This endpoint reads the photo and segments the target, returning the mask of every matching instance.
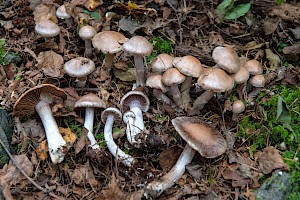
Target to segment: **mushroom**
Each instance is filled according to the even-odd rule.
[[[202,109],[205,105],[213,96],[215,92],[223,92],[228,91],[233,88],[234,84],[234,82],[233,78],[226,73],[226,72],[219,68],[205,68],[203,72],[198,79],[198,85],[205,89],[206,91],[197,98],[194,102],[193,107],[190,112],[190,114],[194,114],[198,111]]]
[[[91,26],[87,25],[82,27],[81,27],[79,31],[79,33],[78,33],[80,38],[85,41],[85,54],[87,57],[91,57],[92,55],[92,51],[91,40],[95,35],[97,32],[95,28]]]
[[[241,84],[247,82],[248,78],[249,80],[250,75],[248,71],[245,67],[240,67],[239,71],[231,76],[233,77],[233,78],[236,84]]]
[[[238,115],[239,114],[245,110],[245,105],[241,100],[238,100],[234,101],[234,102],[232,106],[232,111],[233,115],[232,116],[232,120],[236,120]]]
[[[95,109],[99,109],[106,108],[106,106],[104,102],[97,96],[94,94],[90,93],[83,96],[75,103],[74,108],[85,108],[85,117],[84,126],[88,131],[88,132],[87,136],[90,142],[90,147],[95,150],[100,150],[100,146],[97,143],[95,138],[93,134],[93,126]]]
[[[154,58],[151,63],[151,67],[153,72],[164,72],[169,69],[173,67],[173,61],[174,57],[168,54],[160,54]]]
[[[171,99],[163,93],[168,92],[169,88],[163,84],[162,79],[162,75],[156,74],[158,75],[152,75],[147,78],[146,82],[146,86],[153,88],[153,93],[156,98],[164,102],[164,103],[171,104]]]
[[[52,21],[47,19],[43,19],[43,20],[38,21],[35,26],[35,32],[45,38],[46,42],[48,39],[48,38],[52,38],[58,35],[59,35],[60,31],[60,27],[55,23]]]
[[[260,75],[256,75],[250,78],[249,83],[250,81],[250,84],[257,88],[260,88],[265,86],[266,80],[264,76],[259,74]]]
[[[144,195],[148,198],[150,197],[157,198],[161,193],[170,188],[181,178],[185,171],[185,166],[191,162],[197,150],[202,157],[209,158],[213,158],[217,157],[221,155],[225,152],[227,148],[227,144],[220,132],[198,118],[188,117],[182,116],[184,117],[178,117],[172,120],[172,123],[175,129],[180,135],[187,143],[184,149],[176,163],[170,171],[165,175],[158,180],[153,181],[149,183],[146,187]]]
[[[171,68],[164,72],[164,73],[162,77],[162,82],[166,85],[170,87],[170,94],[171,94],[176,105],[182,108],[182,99],[180,91],[178,85],[182,83],[186,78],[183,74],[182,74],[175,68]]]
[[[43,84],[32,88],[26,92],[18,99],[13,108],[14,115],[19,116],[28,116],[33,115],[36,111],[41,119],[45,130],[48,146],[50,157],[53,163],[56,164],[62,162],[64,158],[66,151],[65,146],[66,148],[66,142],[61,135],[59,131],[58,126],[52,114],[51,109],[49,105],[54,101],[54,96],[59,97],[65,100],[67,97],[66,93],[62,90],[53,85],[49,84]]]
[[[64,70],[69,76],[77,78],[76,81],[77,82],[76,85],[78,87],[83,87],[86,85],[87,77],[88,75],[94,71],[95,67],[95,65],[93,61],[87,58],[82,57],[78,57],[67,61],[64,65]]]
[[[132,111],[128,110],[130,111],[125,112],[123,116],[123,121],[126,125],[126,132],[127,140],[130,141],[132,140],[132,136],[137,134],[134,132],[136,131],[135,128],[135,124],[134,126],[136,116],[135,115]]]
[[[181,91],[183,108],[186,109],[187,109],[188,106],[190,101],[190,89],[193,76],[194,77],[198,78],[202,72],[203,70],[201,63],[196,57],[188,55],[188,56],[174,58],[173,63],[173,64],[182,74],[186,76],[186,78],[183,82],[181,86]]]
[[[131,38],[123,44],[122,49],[126,52],[133,55],[134,57],[134,62],[136,70],[136,87],[143,86],[145,86],[145,73],[144,62],[143,60],[144,56],[150,55],[153,49],[153,45],[145,38],[141,36],[134,36]]]
[[[246,62],[244,66],[251,75],[255,75],[262,74],[263,72],[263,67],[257,60],[253,59],[254,60],[250,60]]]
[[[108,69],[112,68],[113,66],[113,61],[115,54],[121,51],[122,49],[122,45],[127,39],[124,35],[118,32],[114,31],[103,31],[99,33],[98,33],[93,37],[92,41],[94,48],[95,48],[105,54],[105,68]]]
[[[129,110],[133,112],[135,117],[133,125],[133,127],[129,127],[133,130],[131,131],[126,131],[128,140],[133,146],[139,147],[141,142],[140,138],[139,140],[140,133],[145,131],[145,129],[142,112],[147,112],[149,108],[150,104],[148,97],[143,93],[139,91],[130,91],[123,96],[120,102],[123,112],[125,112]]]
[[[240,67],[240,61],[238,56],[234,49],[231,47],[226,47],[218,46],[213,50],[212,57],[213,59],[217,64],[219,66],[223,69],[229,73],[237,73]]]
[[[62,5],[58,7],[56,11],[56,16],[61,19],[64,19],[66,23],[68,28],[74,27],[73,26],[74,24],[71,16],[67,13],[65,5]]]
[[[116,144],[113,139],[112,134],[112,128],[114,123],[120,124],[118,123],[120,123],[122,119],[122,115],[121,111],[116,108],[107,108],[102,112],[101,116],[101,120],[104,124],[105,122],[104,133],[104,137],[108,148],[111,153],[117,160],[122,162],[125,166],[132,167],[133,165],[136,161],[136,159],[122,151]]]

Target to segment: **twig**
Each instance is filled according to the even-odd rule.
[[[26,174],[26,173],[18,164],[4,144],[0,138],[0,143],[5,151],[6,151],[7,155],[9,156],[13,163],[28,180],[37,188],[45,193],[47,193],[54,198],[61,200],[64,200],[64,198],[58,196],[52,192],[50,192],[46,189],[45,189],[42,187],[30,177]]]

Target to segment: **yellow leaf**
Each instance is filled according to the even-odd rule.
[[[89,0],[89,5],[88,3],[89,6],[88,7],[92,10],[103,4],[102,0]]]
[[[64,140],[66,141],[67,145],[67,149],[69,150],[70,148],[75,142],[77,138],[77,135],[72,132],[70,128],[65,128],[59,127],[59,130],[62,135]]]
[[[46,139],[42,141],[39,145],[36,150],[37,156],[38,158],[42,160],[46,160],[49,156],[47,143]]]

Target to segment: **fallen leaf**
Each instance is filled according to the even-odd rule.
[[[171,147],[162,152],[159,157],[159,161],[160,165],[163,170],[163,172],[167,173],[175,164],[177,161],[182,151],[182,149],[177,146],[172,146],[174,147]]]
[[[70,128],[65,128],[59,127],[59,130],[62,135],[64,140],[65,140],[67,144],[67,148],[68,150],[72,147],[75,142],[77,138],[77,135],[72,132]]]
[[[273,53],[271,49],[266,49],[265,51],[266,55],[266,59],[269,60],[270,68],[270,70],[276,71],[277,69],[280,65],[281,61],[278,55],[274,53]]]
[[[202,174],[201,165],[200,165],[196,163],[188,163],[190,164],[186,165],[186,168],[190,175],[192,175],[192,176],[196,181],[200,181],[201,177],[202,179]]]
[[[263,21],[263,29],[265,33],[265,35],[269,35],[275,32],[280,22],[280,18],[279,17],[275,17],[273,18],[268,18]]]
[[[289,30],[290,30],[296,39],[300,39],[300,27],[299,26],[293,29],[290,28]]]
[[[37,157],[42,160],[46,160],[49,156],[48,146],[47,145],[47,141],[45,140],[43,140],[36,149]]]
[[[127,31],[131,34],[134,34],[135,31],[143,27],[143,24],[140,24],[136,21],[135,20],[124,17],[121,19],[120,19],[118,23],[120,25],[118,26],[121,30],[126,31]]]
[[[58,23],[58,20],[56,16],[56,10],[55,6],[51,5],[46,5],[42,3],[35,7],[35,9],[33,13],[34,17],[34,21],[37,23],[39,21],[44,19],[48,19],[54,22],[54,23]]]
[[[87,140],[87,136],[88,130],[85,128],[83,128],[83,130],[82,134],[78,140],[77,141],[75,145],[75,154],[77,154],[85,147]]]
[[[22,124],[22,128],[23,126],[25,133],[26,131],[26,135],[30,136],[30,138],[34,141],[39,143],[45,139],[45,132],[43,126],[42,128],[42,124],[37,122],[38,121],[34,119],[30,119],[23,123]]]
[[[118,69],[113,70],[113,72],[116,78],[120,79],[122,81],[128,82],[135,81],[136,79],[136,72],[135,68],[128,68],[128,70],[126,71],[120,70],[116,70]]]
[[[65,91],[67,95],[67,99],[64,101],[66,109],[67,108],[69,108],[73,110],[74,106],[74,105],[80,97],[79,96],[76,90],[74,89],[76,88],[70,87],[68,88],[64,88],[64,92]]]
[[[289,46],[283,48],[282,51],[284,54],[299,54],[300,52],[300,44],[297,44]]]
[[[42,70],[46,76],[48,76],[56,78],[62,78],[63,76],[63,63],[64,65],[63,57],[60,55],[51,50],[49,51],[39,53],[38,57],[37,58],[37,68],[42,69]]]
[[[300,14],[299,3],[298,5],[296,4],[294,5],[286,3],[284,3],[279,6],[275,7],[269,14],[271,16],[277,16],[286,21],[288,21],[294,24],[300,24]]]

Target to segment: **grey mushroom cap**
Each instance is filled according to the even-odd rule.
[[[250,75],[250,74],[246,68],[245,67],[241,67],[239,71],[231,76],[234,78],[235,83],[239,84],[244,83],[249,79]]]
[[[47,19],[43,19],[45,20],[40,20],[40,21],[36,23],[35,28],[36,33],[42,36],[47,38],[48,37],[53,37],[57,36],[60,32],[60,30],[59,26],[55,23]]]
[[[240,61],[238,56],[234,49],[230,47],[226,47],[218,46],[213,51],[212,56],[214,60],[217,64],[219,66],[226,71],[230,73],[237,73],[240,68]]]
[[[106,108],[106,104],[97,96],[94,94],[91,93],[87,94],[83,96],[75,103],[74,108],[84,108],[88,107],[97,108]]]
[[[168,54],[160,54],[152,60],[151,67],[154,72],[163,72],[173,67],[173,61],[174,57]]]
[[[97,33],[92,39],[92,43],[94,47],[95,48],[99,51],[100,51],[106,54],[106,53],[113,54],[121,51],[122,49],[122,45],[127,39],[124,35],[118,32],[114,31],[104,31]]]
[[[94,62],[90,59],[82,57],[78,57],[67,61],[64,65],[64,70],[69,76],[78,78],[87,76],[95,70],[95,66]]]
[[[65,5],[61,5],[61,6],[57,8],[56,12],[56,16],[61,19],[67,19],[72,17],[67,13]]]
[[[133,101],[139,101],[140,105],[141,105],[140,109],[144,112],[147,112],[149,110],[150,102],[148,98],[143,92],[137,91],[131,91],[127,93],[121,98],[120,104],[122,108],[123,112],[130,110],[130,103]]]
[[[131,38],[123,44],[122,49],[126,52],[130,54],[142,56],[145,56],[150,55],[153,49],[153,45],[144,37],[140,36],[134,36]]]
[[[254,60],[250,60],[246,62],[244,66],[248,71],[251,75],[255,75],[262,74],[263,72],[263,67],[257,60],[253,59]]]
[[[108,116],[111,115],[115,116],[114,117],[114,122],[117,124],[121,123],[122,119],[122,114],[120,110],[116,108],[110,107],[108,108],[106,108],[101,114],[101,120],[105,125]]]
[[[166,92],[170,89],[169,88],[163,84],[162,80],[162,76],[160,75],[152,75],[148,77],[146,81],[146,86],[156,89],[158,89],[165,93]]]
[[[225,152],[227,148],[227,144],[221,133],[211,126],[199,118],[191,117],[187,117],[178,117],[172,120],[172,123],[175,129],[180,135],[187,143],[191,147],[200,153],[202,157],[209,158],[214,158],[221,155]]]
[[[196,57],[188,55],[189,56],[179,57],[174,58],[173,63],[174,66],[183,74],[187,76],[195,77],[199,77],[203,70],[201,63]]]
[[[170,86],[173,84],[181,84],[186,78],[186,76],[182,74],[175,68],[171,68],[164,72],[164,74],[162,76],[162,81],[165,85]]]
[[[79,34],[80,38],[82,38],[84,40],[88,40],[92,39],[97,32],[95,28],[91,26],[87,25],[82,27],[81,27],[78,34]]]
[[[232,108],[232,112],[238,114],[244,111],[245,109],[245,105],[241,100],[237,100],[233,103]]]
[[[266,80],[264,76],[259,74],[260,75],[256,75],[252,77],[251,77],[249,81],[251,85],[253,85],[255,87],[264,87],[266,83]]]

